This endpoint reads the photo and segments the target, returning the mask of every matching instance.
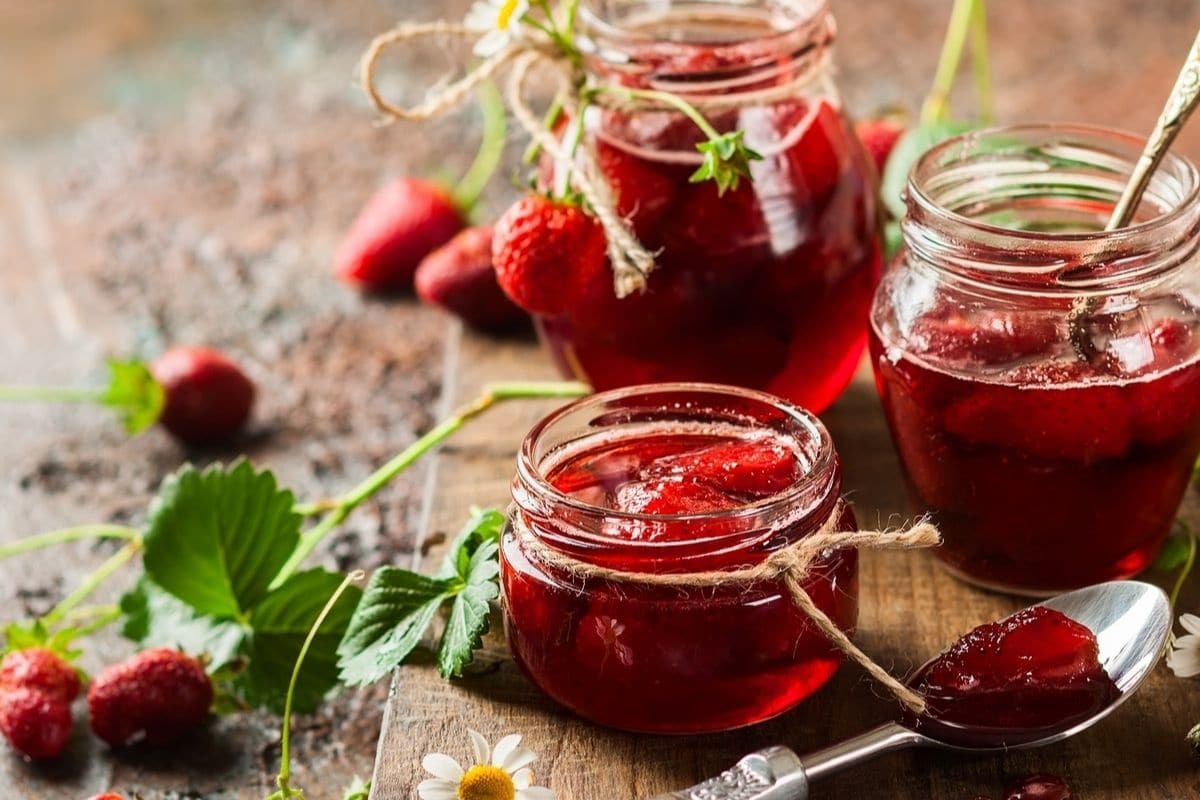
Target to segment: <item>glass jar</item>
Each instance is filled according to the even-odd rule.
[[[746,144],[764,157],[750,165],[753,178],[720,196],[714,181],[689,182],[702,159],[695,146],[706,138],[695,124],[678,110],[642,107],[633,110],[592,106],[585,112],[583,141],[613,191],[616,206],[659,264],[644,292],[617,300],[607,271],[577,278],[585,283],[563,314],[536,319],[540,334],[562,371],[599,389],[666,381],[711,381],[764,389],[820,413],[850,381],[865,346],[867,313],[881,267],[873,168],[846,118],[827,68],[835,29],[825,0],[703,0],[685,5],[636,0],[595,0],[581,9],[582,42],[595,81],[669,92],[700,106],[718,132],[743,130]],[[543,163],[543,182],[553,182],[554,165]],[[717,111],[702,105],[715,99],[732,104]]]
[[[812,694],[836,672],[843,658],[808,617],[795,608],[779,579],[734,586],[658,586],[607,580],[562,570],[529,546],[530,540],[585,563],[627,571],[675,574],[748,566],[817,529],[835,512],[841,530],[856,530],[853,513],[840,503],[841,469],[828,432],[812,414],[763,393],[706,384],[668,384],[615,390],[586,398],[555,412],[532,429],[521,448],[513,487],[514,507],[500,550],[507,635],[514,658],[534,684],[555,700],[588,720],[626,730],[661,733],[697,733],[747,726],[782,713]],[[689,446],[722,442],[760,445],[785,443],[797,466],[794,480],[772,485],[760,465],[745,471],[732,464],[722,477],[693,462],[686,479],[709,480],[717,491],[764,489],[757,498],[705,513],[671,514],[633,513],[616,509],[612,498],[665,455],[698,452]],[[851,548],[824,553],[803,584],[815,602],[841,629],[851,633],[857,621],[857,553]]]
[[[902,248],[880,284],[872,315],[871,351],[880,395],[914,503],[931,514],[946,538],[939,555],[953,572],[979,585],[1039,595],[1132,575],[1148,566],[1170,529],[1200,447],[1200,316],[1200,184],[1195,166],[1180,156],[1169,155],[1155,176],[1132,226],[1105,233],[1105,222],[1144,144],[1136,137],[1096,127],[1023,126],[967,134],[933,149],[920,160],[909,179]]]

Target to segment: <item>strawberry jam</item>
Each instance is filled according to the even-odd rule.
[[[683,113],[655,108],[621,109],[593,107],[585,115],[583,142],[612,191],[616,207],[657,261],[644,292],[617,299],[610,266],[565,269],[559,291],[566,300],[564,313],[537,317],[540,334],[562,371],[601,389],[665,381],[710,381],[764,389],[819,413],[848,383],[865,347],[865,320],[881,267],[873,170],[825,74],[833,27],[823,3],[814,3],[805,15],[774,3],[706,4],[706,26],[661,15],[631,14],[613,24],[581,13],[596,47],[589,65],[599,81],[635,88],[671,91],[698,105],[717,96],[740,107],[704,112],[718,132],[744,131],[745,143],[761,155],[737,188],[721,194],[713,181],[693,182],[705,136]],[[553,185],[566,168],[545,162],[542,182]],[[773,93],[770,103],[744,100],[751,92]]]
[[[591,721],[628,730],[681,733],[723,730],[756,723],[784,712],[815,692],[840,667],[841,655],[807,617],[795,608],[778,579],[733,586],[657,586],[580,574],[546,559],[530,542],[592,565],[631,573],[680,574],[748,567],[818,528],[836,511],[840,530],[855,530],[853,514],[839,503],[841,472],[827,432],[812,415],[766,395],[702,383],[623,389],[596,395],[557,411],[534,428],[523,446],[514,483],[514,512],[502,543],[501,562],[507,633],[514,658],[533,683],[558,702]],[[817,561],[803,585],[819,607],[845,631],[853,631],[857,614],[857,556],[853,550],[829,551]]]
[[[1144,208],[1138,226],[1115,233],[1100,231],[1112,205],[1073,195],[1094,171],[1087,159],[1112,152],[1134,161],[1141,141],[1092,129],[1031,127],[981,133],[937,147],[919,163],[910,181],[904,247],[881,284],[872,315],[871,352],[880,396],[914,503],[940,526],[946,544],[937,552],[954,573],[977,583],[1022,593],[1047,594],[1137,573],[1149,565],[1172,525],[1200,446],[1200,262],[1195,253],[1195,232],[1200,229],[1200,178],[1184,159],[1167,159],[1162,180],[1147,196],[1161,208]],[[1075,160],[1056,160],[1056,148],[1069,146]],[[963,186],[986,187],[972,195]],[[1120,180],[1104,186],[1118,193]]]
[[[1049,608],[1038,606],[974,629],[919,671],[910,683],[927,698],[927,713],[915,719],[916,728],[945,743],[968,746],[1003,746],[1032,741],[1063,730],[1096,714],[1119,696],[1120,691],[1101,666],[1095,635],[1086,627]]]

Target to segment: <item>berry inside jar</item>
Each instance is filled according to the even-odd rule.
[[[843,658],[811,620],[795,607],[778,578],[733,586],[667,586],[620,582],[569,573],[531,550],[528,537],[591,565],[636,573],[685,574],[750,566],[820,527],[835,512],[840,530],[855,530],[853,515],[840,502],[840,468],[823,427],[804,411],[768,402],[767,396],[723,388],[646,387],[597,395],[547,419],[528,438],[514,487],[515,509],[502,546],[502,578],[508,638],[516,661],[535,684],[555,700],[591,721],[627,730],[664,733],[693,733],[737,728],[779,715],[812,694],[836,672]],[[857,615],[857,556],[853,550],[835,550],[822,555],[802,584],[815,602],[843,631],[853,631]]]
[[[602,93],[577,121],[560,117],[557,129],[564,143],[578,142],[579,161],[566,163],[544,156],[538,182],[550,195],[563,192],[585,155],[611,191],[616,211],[655,258],[656,269],[647,276],[644,289],[618,299],[609,258],[590,236],[578,235],[553,274],[553,301],[531,306],[542,338],[562,371],[602,389],[652,382],[709,381],[764,389],[817,412],[828,406],[848,383],[865,346],[865,320],[881,266],[874,195],[874,169],[848,122],[827,71],[834,26],[823,2],[794,7],[770,2],[705,4],[702,20],[686,16],[693,6],[667,8],[649,3],[607,4],[580,13],[588,45],[587,67],[596,81],[627,89],[669,93],[695,106],[719,134],[742,133],[744,144],[758,156],[735,186],[723,190],[715,180],[695,180],[707,135],[688,115],[666,104],[646,101],[606,103]],[[514,286],[514,298],[546,295]]]

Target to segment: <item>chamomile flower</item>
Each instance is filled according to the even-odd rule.
[[[486,739],[474,730],[469,730],[474,752],[474,764],[465,770],[453,757],[438,753],[427,754],[421,764],[434,777],[421,782],[416,789],[421,800],[557,800],[555,795],[549,788],[533,786],[533,774],[529,767],[537,757],[534,753],[520,745],[522,736],[516,734],[505,736],[491,750]]]
[[[519,35],[522,17],[529,11],[529,0],[476,0],[466,16],[464,23],[467,28],[484,34],[477,42],[474,48],[475,55],[487,57],[498,53]]]
[[[1167,664],[1178,677],[1185,678],[1191,678],[1200,675],[1200,617],[1192,614],[1182,614],[1179,619],[1179,623],[1189,634],[1174,638],[1171,647],[1171,651],[1167,656]]]

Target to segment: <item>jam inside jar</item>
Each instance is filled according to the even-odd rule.
[[[865,322],[881,266],[872,166],[846,118],[828,69],[834,26],[824,0],[668,3],[633,0],[593,0],[582,5],[580,19],[587,67],[595,81],[674,94],[698,106],[718,132],[743,131],[745,143],[763,157],[750,163],[751,179],[720,195],[715,181],[691,182],[702,158],[695,146],[707,138],[690,118],[666,106],[605,107],[603,94],[584,113],[582,143],[611,189],[616,208],[655,257],[658,269],[648,276],[646,291],[617,299],[610,270],[575,276],[565,312],[536,319],[539,333],[562,371],[601,389],[668,381],[710,381],[763,389],[820,413],[849,382],[866,344]],[[566,170],[544,161],[542,181],[550,184]],[[574,126],[564,119],[560,127],[567,136]]]
[[[590,565],[636,573],[685,574],[750,566],[815,530],[837,512],[839,530],[856,530],[852,512],[840,502],[841,470],[827,430],[808,412],[759,392],[705,384],[669,384],[608,391],[570,405],[539,422],[524,442],[513,487],[514,507],[500,550],[507,636],[514,658],[532,682],[557,702],[596,723],[638,732],[693,733],[732,729],[768,719],[791,708],[821,687],[839,668],[843,656],[794,604],[779,579],[734,586],[661,586],[583,576],[548,561],[531,542]],[[842,629],[852,633],[857,619],[857,552],[846,548],[825,553],[802,584],[817,605]]]
[[[954,573],[982,585],[1030,594],[1047,594],[1137,573],[1150,564],[1171,526],[1200,448],[1200,181],[1192,163],[1171,155],[1158,171],[1131,227],[1107,233],[1103,226],[1143,145],[1141,139],[1102,129],[1067,126],[1025,126],[969,134],[927,152],[910,177],[903,247],[881,282],[872,315],[871,350],[878,388],[913,500],[920,510],[931,512],[945,539],[939,555]]]

